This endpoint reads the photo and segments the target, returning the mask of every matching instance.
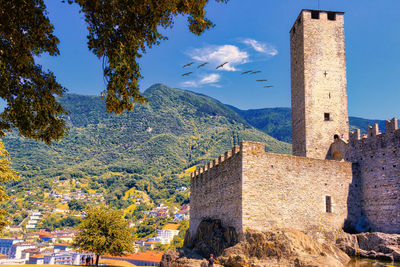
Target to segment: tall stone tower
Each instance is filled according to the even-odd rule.
[[[344,13],[318,10],[302,10],[290,32],[291,44],[291,87],[293,155],[321,159],[326,159],[331,144],[335,138],[339,137],[347,141],[349,136],[349,130],[347,104],[347,92],[344,32]]]

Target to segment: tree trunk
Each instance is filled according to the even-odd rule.
[[[99,259],[100,255],[97,255],[96,253],[96,259],[95,266],[98,267]]]

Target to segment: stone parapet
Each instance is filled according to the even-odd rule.
[[[358,145],[370,145],[375,142],[377,142],[376,136],[380,136],[380,140],[382,141],[386,141],[385,138],[392,138],[392,135],[399,131],[398,124],[398,119],[396,118],[391,119],[393,120],[386,120],[385,122],[385,126],[386,130],[384,134],[379,130],[379,126],[376,122],[373,126],[368,126],[366,130],[367,130],[367,134],[365,134],[361,135],[361,133],[360,129],[356,129],[355,131],[350,132],[349,136],[350,144],[352,147],[356,147]]]
[[[209,162],[203,166],[201,167],[196,169],[195,171],[191,173],[191,179],[195,179],[202,175],[206,176],[208,173],[208,171],[212,170],[212,168],[218,165],[225,163],[225,162],[230,160],[234,155],[241,152],[241,146],[236,146],[231,149],[232,150],[227,151],[223,154],[217,158]]]
[[[350,134],[350,145],[349,152],[351,161],[358,166],[359,171],[356,179],[360,181],[360,203],[363,213],[367,218],[370,223],[370,230],[391,233],[400,233],[400,207],[399,203],[400,195],[400,133],[397,118],[385,122],[386,133],[381,133],[377,124],[368,127],[367,134],[361,135],[359,129]]]

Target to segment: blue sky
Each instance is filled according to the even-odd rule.
[[[199,37],[189,32],[185,17],[177,17],[174,28],[163,31],[170,39],[151,49],[139,61],[144,79],[140,81],[141,92],[155,83],[162,83],[170,87],[186,89],[211,96],[222,102],[243,109],[252,109],[270,107],[290,107],[290,57],[289,30],[302,9],[318,9],[318,0],[231,0],[226,4],[218,4],[211,0],[207,7],[207,17],[217,25]],[[346,12],[345,17],[345,25],[349,115],[375,119],[388,119],[399,115],[400,91],[400,0],[369,1],[361,0],[319,0],[320,9]],[[54,72],[58,81],[72,93],[91,95],[99,95],[105,88],[100,61],[87,49],[87,31],[83,16],[76,5],[63,4],[57,0],[46,0],[50,19],[55,27],[55,33],[61,42],[59,46],[62,55],[55,57],[44,55],[37,60],[45,68]],[[252,75],[240,75],[245,70],[259,70],[262,72]],[[255,79],[267,79],[272,88],[263,88],[263,84]],[[215,66],[226,61],[230,61],[224,67],[216,70]],[[192,61],[196,62],[192,66],[181,68],[185,64]],[[206,61],[210,63],[198,69],[199,64]],[[193,71],[191,75],[181,77],[182,73]]]

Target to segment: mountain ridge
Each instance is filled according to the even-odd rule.
[[[268,152],[289,154],[292,146],[287,142],[291,140],[290,108],[273,108],[242,110],[222,103],[208,96],[155,83],[143,93],[149,99],[149,103],[142,105],[136,105],[132,112],[126,112],[121,115],[106,113],[105,104],[101,97],[73,94],[67,94],[58,100],[70,113],[64,117],[69,128],[68,135],[62,140],[55,142],[50,146],[21,137],[14,131],[2,139],[10,154],[14,157],[12,166],[25,178],[13,184],[12,189],[22,193],[33,188],[40,190],[53,187],[53,182],[61,180],[78,181],[82,184],[91,184],[93,188],[104,186],[110,191],[110,201],[122,202],[118,197],[125,191],[133,187],[146,192],[153,200],[166,198],[174,192],[174,186],[189,184],[188,174],[181,176],[187,168],[205,163],[216,158],[241,140],[255,141],[264,143]],[[371,124],[375,121],[355,117],[355,125],[350,126]],[[115,182],[119,186],[109,186]],[[187,177],[182,180],[177,177]]]
[[[265,143],[269,152],[290,153],[290,145],[277,140],[254,128],[230,108],[218,101],[207,96],[158,84],[151,87],[144,92],[150,103],[143,105],[136,105],[132,112],[126,112],[121,115],[106,113],[104,101],[99,97],[68,94],[58,100],[69,113],[65,118],[69,130],[64,139],[54,142],[51,146],[21,137],[15,132],[9,133],[3,140],[7,149],[13,157],[13,166],[24,178],[15,185],[22,190],[35,187],[41,188],[51,186],[51,181],[64,180],[76,180],[86,184],[91,182],[102,183],[110,177],[119,177],[123,180],[134,180],[142,184],[144,180],[160,191],[170,186],[163,184],[162,178],[175,176],[191,166],[204,164],[231,148],[234,143],[232,139],[233,133],[239,134],[241,140],[251,140]]]

